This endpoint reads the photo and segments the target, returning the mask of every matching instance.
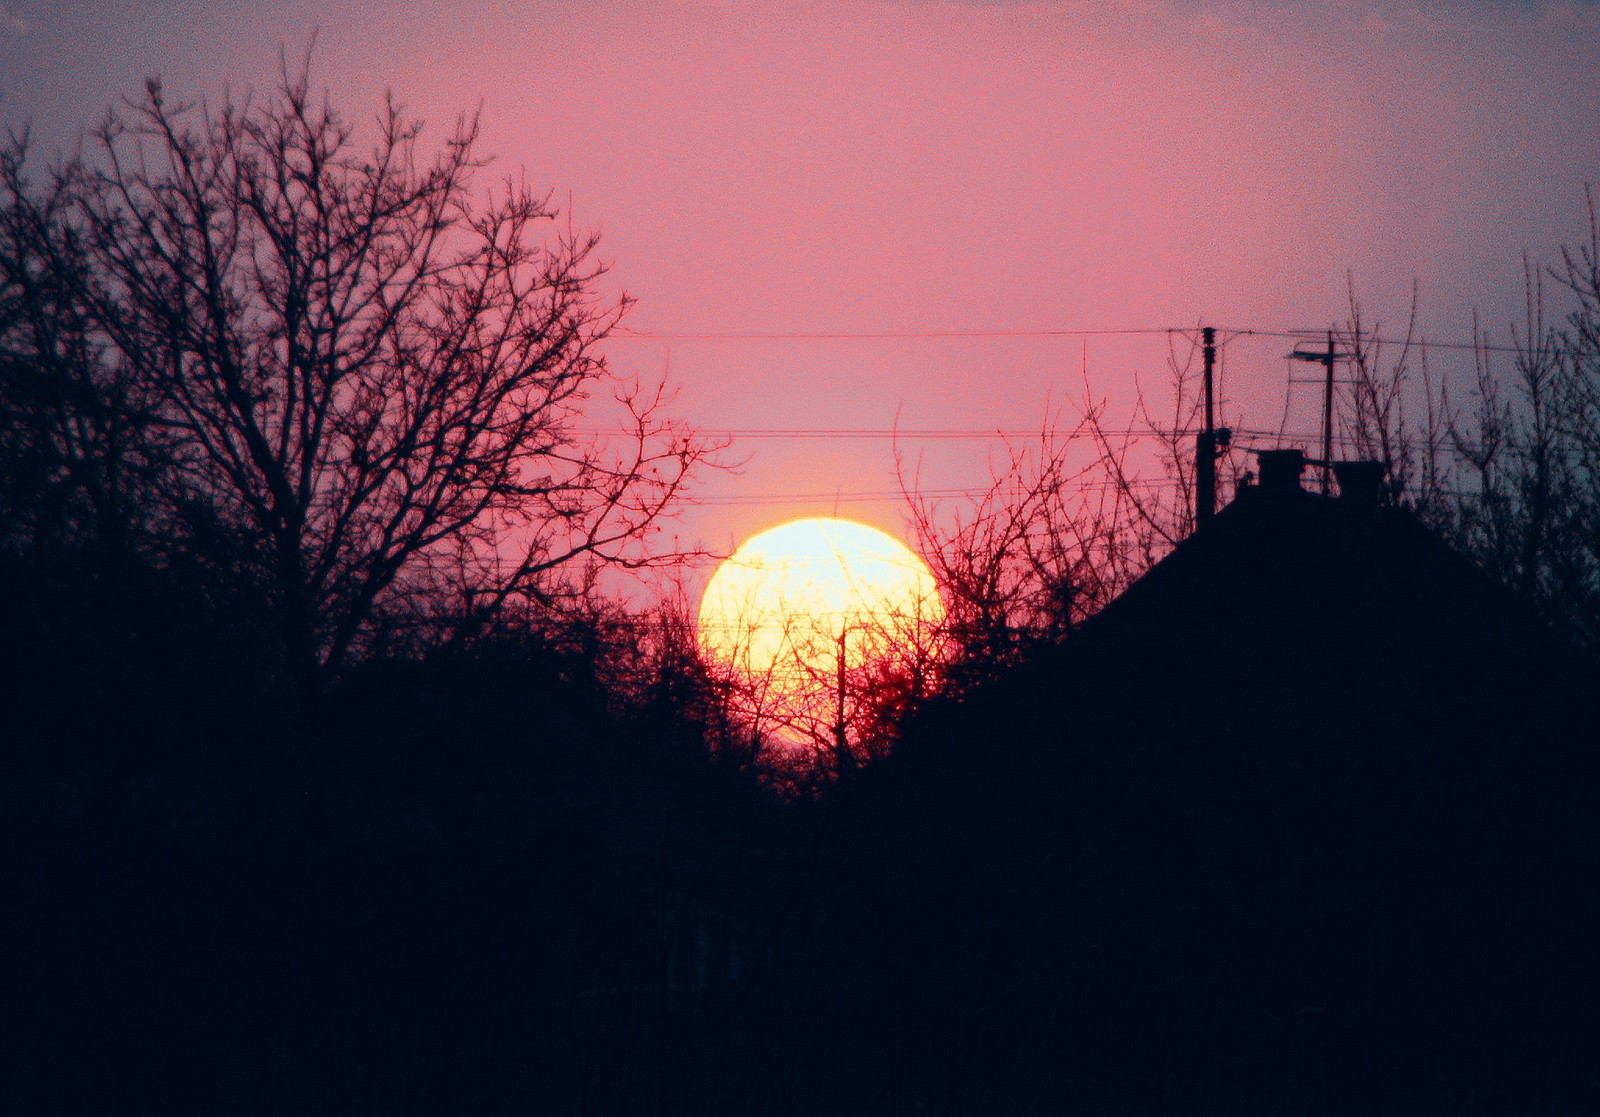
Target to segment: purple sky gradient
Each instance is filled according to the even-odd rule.
[[[314,77],[352,117],[367,114],[388,86],[443,136],[457,113],[482,105],[485,150],[570,200],[578,225],[602,229],[615,281],[640,300],[628,323],[636,331],[677,334],[987,331],[1190,327],[1325,328],[1342,318],[1350,274],[1374,318],[1401,326],[1413,281],[1420,287],[1423,333],[1437,341],[1469,338],[1474,308],[1500,332],[1521,306],[1522,253],[1546,257],[1586,233],[1583,185],[1600,185],[1600,6],[1589,2],[1211,3],[1192,0],[1126,2],[588,3],[46,3],[0,2],[0,124],[32,123],[44,147],[59,148],[153,72],[180,96],[271,84],[282,43],[296,56],[316,29]],[[613,343],[617,364],[648,376],[670,371],[681,415],[706,428],[1038,428],[1048,409],[1078,396],[1085,368],[1093,392],[1126,410],[1134,381],[1162,384],[1165,337],[754,340],[640,339]],[[718,548],[782,519],[833,511],[834,499],[774,502],[777,494],[839,494],[838,511],[899,533],[897,503],[856,497],[893,489],[892,446],[885,440],[760,440],[742,442],[743,474],[711,478],[678,531]],[[1245,426],[1276,427],[1284,411],[1287,341],[1241,337],[1226,352],[1229,414]],[[931,443],[928,478],[942,488],[981,484],[989,440]],[[1291,397],[1291,427],[1315,427],[1315,400]],[[1470,359],[1439,353],[1434,371],[1466,380]]]

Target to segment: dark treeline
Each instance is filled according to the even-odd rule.
[[[1596,1096],[1594,755],[1592,628],[1569,595],[1594,585],[1583,385],[1594,379],[1592,255],[1568,255],[1579,316],[1538,336],[1562,355],[1516,368],[1529,392],[1560,384],[1561,423],[1503,407],[1484,380],[1474,423],[1451,414],[1419,436],[1394,404],[1407,372],[1371,350],[1345,405],[1397,487],[1368,502],[1253,486],[1192,538],[1182,503],[1136,504],[1126,454],[1087,420],[1109,496],[1093,515],[1062,502],[1074,474],[1051,439],[999,472],[991,500],[952,528],[913,500],[913,520],[950,593],[957,655],[910,690],[891,681],[852,732],[888,741],[873,764],[807,768],[820,787],[773,780],[679,612],[633,616],[590,592],[597,568],[652,561],[642,543],[708,448],[655,414],[662,397],[617,384],[592,348],[624,308],[594,302],[593,241],[536,237],[552,215],[542,199],[514,189],[486,211],[463,208],[476,161],[470,123],[431,161],[402,113],[385,114],[373,155],[297,80],[252,107],[174,107],[154,86],[102,130],[100,158],[30,177],[25,142],[0,158],[0,479],[0,747],[8,974],[0,1105],[6,1112],[357,1113],[1497,1112],[1582,1110]],[[616,390],[634,435],[623,448],[580,445],[570,423],[602,386]],[[1438,484],[1434,464],[1494,443],[1477,491]],[[1477,567],[1443,546],[1419,519],[1461,541]]]
[[[1468,1111],[1569,1108],[1593,1096],[1595,863],[1592,667],[1397,510],[1352,526],[1308,493],[1305,507],[1256,512],[1246,497],[1082,631],[957,697],[927,701],[901,725],[895,751],[811,797],[780,796],[718,750],[697,673],[638,645],[642,626],[599,615],[483,640],[420,662],[375,662],[350,674],[307,721],[229,651],[237,637],[158,579],[103,599],[31,585],[6,643],[6,892],[15,974],[5,1006],[7,1111],[339,1112],[1019,1112]],[[1307,569],[1305,544],[1327,545],[1330,531],[1349,542]]]
[[[643,708],[620,713],[578,648],[540,638],[490,643],[425,665],[376,664],[353,675],[307,722],[228,657],[227,638],[153,591],[139,599],[122,586],[113,601],[43,602],[49,613],[7,631],[5,833],[9,958],[4,1087],[8,1112],[488,1112],[510,1103],[574,1111],[585,1088],[613,1099],[656,1043],[676,1043],[641,1006],[666,996],[673,912],[706,876],[725,882],[757,794],[714,767],[676,720]],[[625,1029],[607,1016],[618,997],[631,1003]],[[38,629],[64,623],[73,631],[38,644]],[[653,1076],[632,1086],[641,1098],[659,1093]]]

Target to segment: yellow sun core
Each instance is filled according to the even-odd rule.
[[[719,566],[705,589],[698,613],[698,637],[707,661],[745,687],[779,737],[827,736],[831,724],[845,720],[845,677],[883,667],[888,661],[926,655],[945,611],[930,567],[907,546],[882,531],[849,520],[810,517],[781,525],[752,536]]]

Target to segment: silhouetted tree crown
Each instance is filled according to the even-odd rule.
[[[26,138],[13,141],[0,160],[0,355],[6,365],[5,428],[11,544],[27,546],[56,530],[107,539],[133,534],[153,553],[177,553],[269,599],[289,670],[314,691],[364,649],[438,639],[471,627],[517,595],[554,596],[576,566],[647,561],[639,545],[707,451],[690,433],[658,417],[662,394],[615,378],[596,348],[627,308],[628,298],[602,295],[595,237],[562,225],[548,198],[513,178],[482,188],[477,121],[463,118],[434,150],[422,144],[422,124],[388,99],[366,140],[302,75],[286,76],[271,94],[212,107],[171,102],[158,81],[111,113],[87,158],[55,172],[41,191],[25,179]],[[572,420],[607,395],[625,436],[606,445],[582,437]]]

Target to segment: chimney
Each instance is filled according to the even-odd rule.
[[[1333,468],[1338,487],[1340,500],[1354,507],[1375,508],[1380,502],[1385,471],[1384,463],[1376,461],[1344,461],[1334,463]]]
[[[1304,452],[1300,448],[1257,451],[1259,477],[1258,486],[1263,493],[1276,495],[1301,492],[1300,478],[1306,464]]]

